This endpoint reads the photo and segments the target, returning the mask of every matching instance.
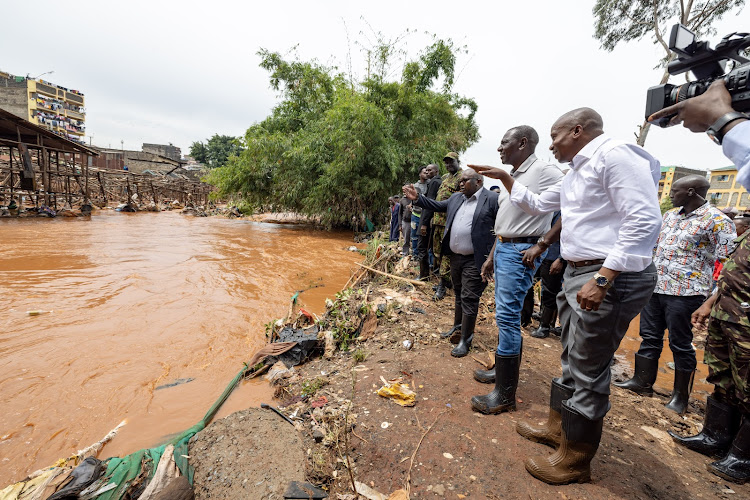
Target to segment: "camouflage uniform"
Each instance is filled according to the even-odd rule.
[[[437,262],[439,262],[439,276],[449,282],[450,279],[450,266],[449,259],[442,259],[440,254],[443,237],[445,233],[446,217],[446,213],[435,212],[432,220],[433,234],[433,253]],[[447,173],[442,176],[442,182],[436,196],[436,201],[443,201],[448,199],[455,193],[459,191],[459,183],[461,176],[461,169],[457,169],[459,170],[454,174]]]
[[[725,264],[719,282],[718,297],[712,309],[704,358],[709,370],[708,383],[714,384],[718,392],[726,395],[728,403],[739,408],[742,413],[750,414],[750,307],[746,306],[750,303],[750,230],[746,232],[735,240],[735,249]]]

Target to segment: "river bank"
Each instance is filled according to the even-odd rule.
[[[730,484],[705,470],[708,458],[674,444],[666,430],[689,434],[699,431],[705,403],[694,398],[688,413],[681,417],[665,409],[668,393],[660,390],[655,398],[646,398],[612,387],[612,409],[606,417],[601,447],[592,464],[592,483],[552,487],[530,477],[522,465],[526,456],[551,454],[551,448],[522,439],[514,430],[519,419],[546,420],[550,379],[559,375],[560,342],[555,338],[534,339],[524,329],[524,348],[516,412],[486,417],[470,410],[470,397],[488,392],[490,388],[473,380],[472,371],[488,360],[496,342],[491,293],[484,294],[473,352],[461,360],[450,356],[451,345],[438,334],[452,323],[452,296],[439,303],[431,301],[432,290],[371,273],[330,303],[323,319],[333,331],[354,324],[357,335],[347,341],[347,349],[314,359],[275,383],[275,403],[294,420],[302,441],[307,480],[328,490],[331,498],[354,499],[352,484],[367,498],[409,498],[586,498],[591,499],[628,498],[749,498],[750,486]],[[214,498],[211,477],[232,477],[243,464],[212,461],[210,449],[203,449],[200,463],[212,463],[210,475],[205,467],[197,466],[194,487],[197,498]],[[403,407],[377,393],[385,381],[399,380],[416,393],[413,407]],[[276,498],[265,481],[262,493],[236,485],[233,498]],[[247,433],[239,431],[222,433],[229,440]],[[378,268],[394,272],[394,262]],[[413,278],[414,271],[407,269],[399,274]],[[614,372],[628,372],[630,368],[619,366]],[[283,429],[290,425],[277,418]]]

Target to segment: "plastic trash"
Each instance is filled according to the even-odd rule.
[[[26,311],[27,315],[32,316],[36,316],[53,312],[52,310],[48,311],[42,310],[28,310],[30,311]]]
[[[381,379],[385,385],[376,391],[378,395],[391,399],[398,404],[405,407],[409,406],[414,406],[416,402],[416,393],[409,388],[408,385],[400,382],[388,382],[381,377]]]

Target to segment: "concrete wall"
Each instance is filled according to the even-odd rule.
[[[3,82],[0,82],[0,108],[9,112],[26,120],[28,120],[28,98],[26,86],[20,87],[7,87],[3,85]]]
[[[163,156],[171,159],[177,161],[181,159],[181,148],[171,145],[150,144],[144,143],[142,146],[142,151],[144,152],[151,153]]]

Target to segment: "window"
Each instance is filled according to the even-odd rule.
[[[725,182],[729,180],[729,175],[721,175],[716,178],[717,183],[718,182]]]

